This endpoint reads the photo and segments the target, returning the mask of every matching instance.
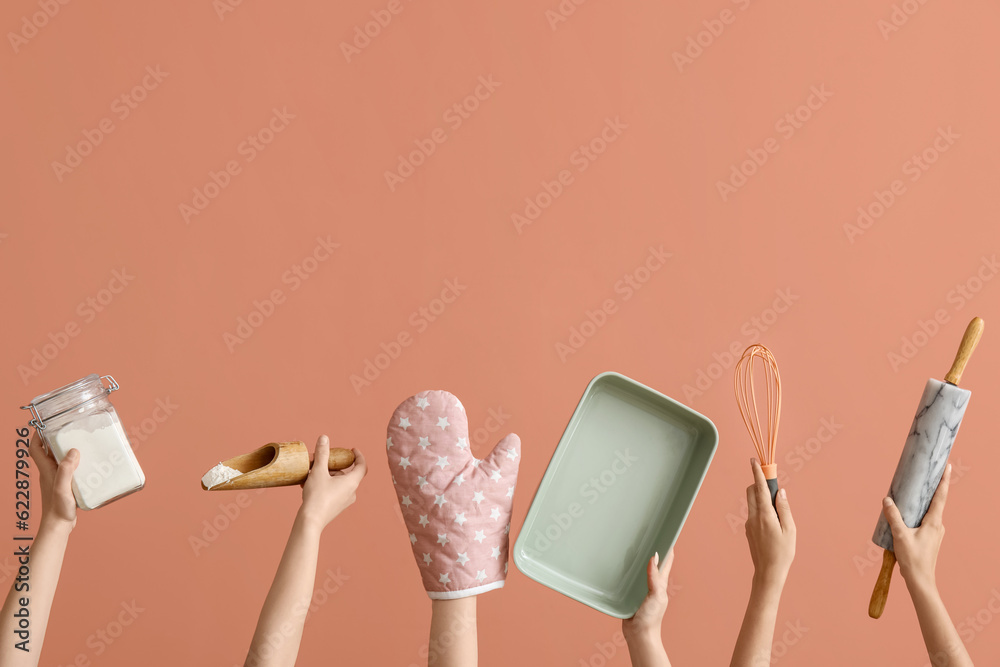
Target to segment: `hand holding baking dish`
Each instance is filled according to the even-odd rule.
[[[889,495],[895,503],[906,525],[912,528],[919,526],[925,515],[940,481],[971,395],[970,391],[957,386],[968,362],[982,335],[985,322],[976,316],[968,325],[953,363],[943,382],[931,378],[927,382],[890,486]],[[880,514],[872,541],[884,549],[882,567],[870,600],[869,617],[878,619],[883,613],[896,560],[893,550],[892,534],[884,515]]]
[[[390,470],[410,542],[426,591],[431,599],[454,599],[477,595],[504,586],[507,569],[508,547],[511,511],[520,458],[520,439],[514,434],[506,435],[483,460],[475,458],[471,450],[467,415],[461,402],[450,392],[435,390],[421,392],[407,399],[396,408],[387,428],[387,456]]]
[[[691,509],[718,445],[718,431],[708,418],[657,391],[618,373],[604,372],[593,378],[586,388],[554,452],[532,502],[514,548],[514,562],[523,574],[543,585],[618,619],[632,618],[649,593],[647,567],[654,553],[664,556],[671,550]]]

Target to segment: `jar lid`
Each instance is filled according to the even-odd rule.
[[[45,394],[37,396],[26,406],[20,408],[30,410],[33,418],[28,422],[37,429],[41,430],[45,428],[45,422],[66,413],[94,400],[104,397],[119,389],[119,385],[111,375],[99,376],[95,374],[92,374]],[[106,379],[110,382],[107,387],[102,382]]]

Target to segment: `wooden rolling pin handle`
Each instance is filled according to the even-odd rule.
[[[874,619],[880,618],[884,610],[886,603],[893,572],[896,562],[896,558],[893,551],[885,550],[883,556],[883,563],[871,597],[869,608],[869,616]]]
[[[336,448],[331,448],[329,456],[328,469],[331,471],[341,470],[349,467],[353,464],[355,459],[354,454],[350,449]]]
[[[984,328],[984,321],[979,317],[974,317],[969,324],[966,330],[951,368],[945,378],[946,382],[954,385],[958,385],[965,368],[975,349],[982,335]]]

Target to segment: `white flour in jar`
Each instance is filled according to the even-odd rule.
[[[241,471],[226,466],[220,462],[206,473],[202,479],[203,485],[208,489],[231,480],[243,474]]]
[[[97,413],[70,423],[55,434],[53,448],[59,460],[65,457],[69,450],[75,448],[80,452],[80,463],[72,478],[79,505],[84,509],[93,509],[113,499],[142,487],[145,479],[132,451],[125,433],[119,422],[109,414]]]

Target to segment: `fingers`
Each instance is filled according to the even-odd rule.
[[[318,439],[315,447],[313,464],[308,476],[312,477],[320,475],[329,476],[329,459],[330,445],[329,438],[325,435],[321,435]]]
[[[315,450],[314,461],[308,477],[321,476],[329,478],[352,478],[355,484],[360,484],[361,480],[367,475],[368,467],[364,456],[356,447],[351,450],[354,455],[354,462],[347,468],[343,470],[329,471],[330,441],[327,435],[321,435],[317,441]]]
[[[765,508],[771,501],[770,493],[765,476],[759,463],[756,459],[751,459],[751,464],[755,482],[756,492],[757,508]]]
[[[943,519],[943,512],[945,507],[950,486],[951,471],[952,467],[949,462],[946,468],[930,504],[928,511],[925,516],[924,522],[940,525]]]
[[[910,529],[905,523],[898,509],[891,498],[887,496],[883,501],[883,514],[890,527],[894,540],[897,539]]]
[[[71,449],[57,467],[55,478],[53,485],[53,492],[56,497],[63,497],[75,503],[72,492],[72,482],[73,474],[79,465],[80,455],[77,449]]]
[[[368,467],[364,455],[357,448],[352,448],[355,458],[355,460],[349,473],[346,474],[358,477],[358,484],[367,475]]]
[[[748,512],[748,520],[756,520],[757,514],[757,496],[756,485],[752,484],[746,488]]]
[[[776,499],[776,509],[780,524],[783,532],[788,533],[794,533],[796,528],[785,489],[783,487],[779,489]]]
[[[649,561],[647,565],[647,578],[648,588],[650,595],[665,595],[668,589],[669,574],[673,563],[673,550],[671,548],[662,562],[657,551]]]
[[[51,453],[46,451],[36,430],[32,435],[29,444],[29,453],[38,468],[41,475],[50,475],[54,473],[57,465]]]

